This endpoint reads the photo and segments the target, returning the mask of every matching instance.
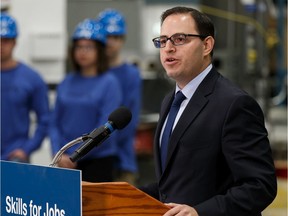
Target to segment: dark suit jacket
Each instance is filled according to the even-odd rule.
[[[178,122],[171,136],[165,170],[161,171],[159,140],[162,127],[172,102],[174,91],[165,97],[162,104],[158,125],[156,130],[154,147],[156,175],[158,182],[141,188],[145,192],[165,203],[171,202],[190,205],[195,208],[200,216],[259,216],[264,208],[272,202],[276,195],[277,186],[274,166],[266,130],[264,124],[264,117],[261,109],[254,99],[218,73],[214,67],[201,83],[188,104]]]

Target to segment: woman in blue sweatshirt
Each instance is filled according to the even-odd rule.
[[[52,115],[52,121],[50,135],[52,146],[52,151],[54,155],[66,144],[76,138],[88,133],[107,122],[109,114],[121,105],[122,97],[121,91],[118,82],[114,76],[108,73],[108,62],[105,52],[106,36],[101,24],[93,20],[87,19],[77,25],[72,38],[72,61],[75,67],[75,71],[69,73],[59,85],[57,89],[57,95],[54,109]],[[81,144],[73,146],[65,152],[57,166],[68,168],[74,168],[82,170],[82,181],[101,182],[113,181],[114,167],[115,159],[117,154],[116,137],[112,135],[103,143],[92,150],[80,160],[74,164],[69,157]]]

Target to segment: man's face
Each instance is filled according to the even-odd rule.
[[[16,42],[16,40],[12,38],[1,38],[1,44],[0,48],[1,52],[0,56],[1,58],[1,62],[4,62],[11,59],[12,58],[13,50],[15,46]]]
[[[165,47],[160,49],[160,56],[161,62],[166,71],[167,75],[176,81],[179,87],[182,88],[189,82],[205,69],[209,65],[205,65],[207,60],[203,59],[208,57],[205,51],[205,41],[198,37],[186,37],[186,42],[182,45],[176,46],[172,44],[170,40],[168,40]],[[175,14],[167,17],[164,21],[161,27],[161,36],[167,36],[168,38],[177,33],[192,34],[199,34],[196,29],[196,25],[194,20],[190,14]]]
[[[113,58],[119,55],[120,52],[124,44],[124,36],[115,36],[111,35],[107,37],[107,44],[106,51],[108,58]]]

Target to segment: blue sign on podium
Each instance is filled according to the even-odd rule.
[[[4,161],[0,161],[1,175],[1,216],[13,216],[17,215],[26,216],[77,216],[82,215],[81,204],[81,172],[78,170],[65,169],[61,168],[40,166],[28,164]]]

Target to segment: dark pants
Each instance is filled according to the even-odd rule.
[[[116,158],[114,156],[110,156],[108,157],[79,161],[78,164],[77,169],[81,170],[82,172],[82,181],[93,182],[110,182],[114,180],[115,168],[115,162]]]

